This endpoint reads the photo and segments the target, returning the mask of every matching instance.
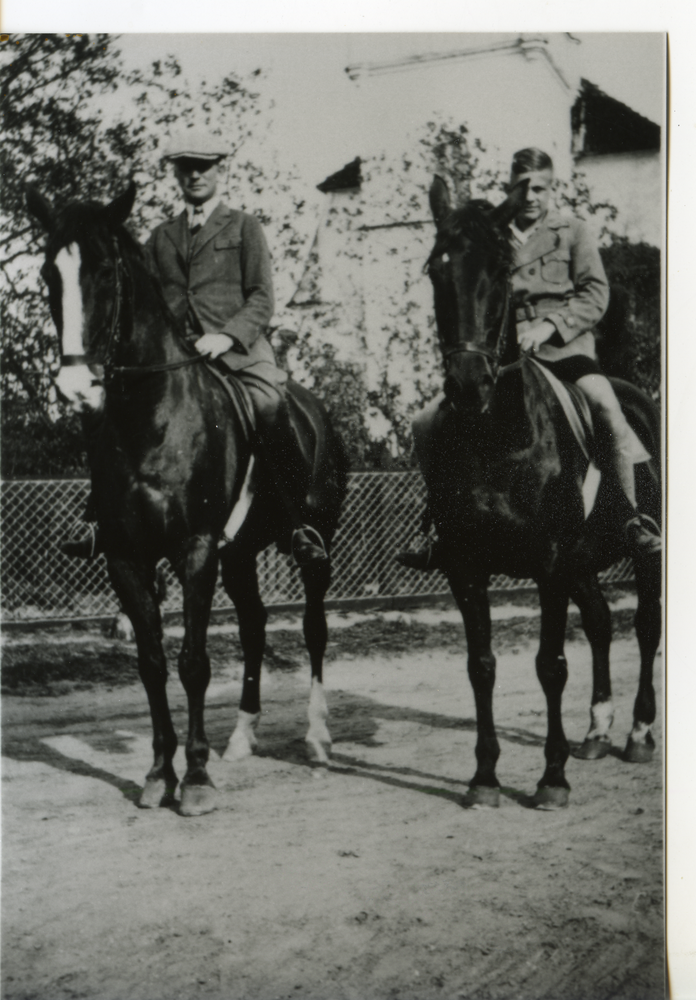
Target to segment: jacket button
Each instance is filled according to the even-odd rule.
[[[536,269],[534,267],[530,267],[529,272],[530,275],[534,275],[536,273]]]

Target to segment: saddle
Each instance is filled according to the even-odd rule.
[[[594,460],[596,454],[594,428],[591,412],[586,396],[577,385],[560,381],[548,368],[531,357],[530,362],[543,373],[553,390],[564,412],[574,436],[588,463],[582,490],[585,519],[591,512],[595,502],[601,478],[601,473]],[[630,429],[632,448],[631,458],[634,465],[651,460],[651,456],[644,447],[631,427]]]
[[[225,388],[236,412],[247,441],[252,442],[256,428],[256,420],[252,401],[249,393],[243,382],[228,369],[222,370],[206,360],[205,366]]]

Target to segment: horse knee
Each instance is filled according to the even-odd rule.
[[[552,687],[563,690],[567,681],[568,675],[567,661],[564,654],[548,654],[540,652],[536,658],[536,665],[537,675],[542,686],[545,691]]]

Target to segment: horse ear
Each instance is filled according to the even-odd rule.
[[[451,209],[450,194],[446,182],[439,176],[435,174],[429,193],[429,198],[431,210],[437,228],[439,229],[444,219],[450,214]]]
[[[131,181],[126,191],[117,197],[108,205],[103,210],[103,216],[109,228],[115,228],[123,224],[129,216],[132,210],[137,190],[135,182]]]
[[[529,178],[525,178],[524,180],[514,186],[505,201],[492,210],[491,217],[492,221],[498,226],[506,226],[518,216],[525,204],[529,182]]]
[[[53,225],[54,217],[54,211],[52,206],[34,185],[27,185],[26,190],[26,200],[27,208],[30,214],[39,221],[45,230],[50,231]]]

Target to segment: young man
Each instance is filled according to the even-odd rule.
[[[299,566],[328,559],[322,539],[315,530],[304,525],[304,495],[295,481],[306,462],[290,424],[284,387],[288,375],[276,367],[273,351],[264,334],[273,313],[272,271],[269,250],[259,221],[253,216],[228,207],[219,199],[218,186],[224,175],[224,158],[230,153],[223,140],[204,131],[190,129],[171,139],[165,158],[171,162],[185,201],[184,211],[172,221],[163,222],[153,232],[146,247],[160,279],[166,303],[198,351],[216,360],[244,383],[253,401],[257,426],[257,445],[293,524],[292,552]],[[66,554],[88,557],[99,551],[99,538],[93,536],[61,546]]]
[[[594,419],[606,429],[611,453],[608,457],[627,499],[627,517],[624,529],[628,548],[634,559],[661,553],[661,539],[658,526],[651,518],[637,512],[633,456],[634,438],[609,380],[602,372],[596,359],[594,328],[604,315],[609,301],[609,288],[597,246],[582,221],[561,216],[552,205],[553,163],[547,154],[535,147],[516,152],[512,161],[510,189],[523,182],[528,181],[525,205],[510,226],[510,237],[514,251],[514,263],[511,278],[513,298],[516,305],[517,335],[520,351],[531,353],[561,380],[575,382],[587,396]],[[405,565],[421,569],[438,568],[437,548],[435,544],[415,553],[402,553],[399,558]]]

